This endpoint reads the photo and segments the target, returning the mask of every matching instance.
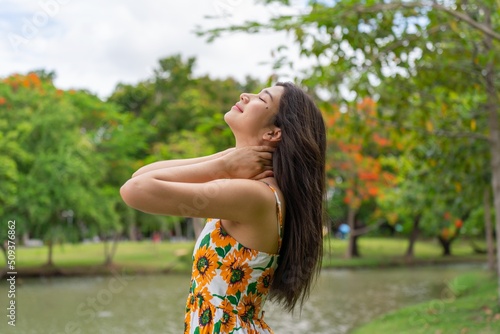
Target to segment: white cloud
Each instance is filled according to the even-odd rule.
[[[209,74],[215,77],[233,76],[241,80],[248,74],[263,78],[273,73],[270,65],[263,66],[258,63],[271,60],[270,52],[273,47],[288,42],[284,34],[247,35],[237,34],[226,36],[209,45],[193,33],[196,25],[207,27],[225,25],[252,19],[266,19],[275,7],[255,6],[253,0],[200,0],[166,1],[145,0],[141,1],[123,0],[100,1],[96,0],[41,0],[37,2],[25,0],[1,0],[0,25],[2,33],[0,37],[0,76],[37,69],[54,70],[57,75],[56,86],[63,88],[85,88],[103,97],[108,96],[118,82],[134,83],[150,76],[159,59],[180,52],[184,57],[197,56],[197,74]],[[204,16],[224,15],[226,19],[206,20]]]

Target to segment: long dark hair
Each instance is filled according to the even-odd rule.
[[[273,155],[273,171],[279,187],[284,195],[286,211],[285,215],[283,237],[279,257],[278,266],[270,290],[270,298],[283,305],[289,311],[293,311],[298,300],[302,308],[304,302],[309,296],[312,284],[320,271],[323,252],[323,232],[325,189],[325,164],[326,134],[324,121],[320,112],[312,99],[300,88],[291,83],[280,83],[275,85],[284,87],[284,92],[279,103],[279,110],[276,116],[274,124],[280,128],[282,133],[280,142]]]

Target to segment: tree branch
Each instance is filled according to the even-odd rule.
[[[450,9],[442,5],[438,4],[434,2],[422,1],[416,1],[414,2],[408,2],[386,3],[377,4],[369,7],[362,5],[358,5],[354,6],[354,10],[359,13],[376,12],[391,10],[402,8],[411,8],[432,7],[432,8],[446,13],[467,24],[480,31],[486,35],[500,42],[500,34],[491,29],[487,26],[480,23],[476,21],[466,14],[455,10]]]
[[[402,128],[406,130],[420,133],[431,136],[443,137],[452,138],[471,138],[477,140],[486,141],[490,142],[490,138],[486,135],[481,134],[477,133],[465,132],[452,132],[443,130],[429,131],[422,128],[405,126],[401,124],[387,120],[380,119],[373,117],[370,118],[376,121],[382,123],[394,128]]]
[[[356,229],[350,233],[354,236],[359,236],[370,232],[378,228],[384,224],[384,222],[383,221],[379,221],[379,222],[373,225],[368,226],[361,228]]]
[[[452,16],[453,16],[459,20],[464,22],[482,32],[486,35],[500,42],[500,34],[494,31],[488,27],[478,22],[473,19],[468,15],[464,13],[452,10],[441,5],[434,3],[433,2],[432,7],[438,10],[440,10]]]

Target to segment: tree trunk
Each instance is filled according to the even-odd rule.
[[[22,243],[23,245],[27,245],[28,244],[30,239],[29,234],[30,233],[26,232],[22,234]]]
[[[177,238],[181,238],[183,237],[182,232],[182,230],[180,222],[176,221],[174,224],[174,229],[175,237]]]
[[[440,236],[438,239],[440,243],[443,248],[443,252],[442,255],[445,256],[451,256],[451,245],[454,238],[448,240],[443,238]]]
[[[104,240],[104,248],[105,258],[104,265],[107,266],[111,266],[113,263],[113,259],[116,253],[117,248],[118,244],[119,234],[115,232],[112,239],[111,244],[111,251],[109,248],[109,243],[106,237]]]
[[[486,186],[484,193],[484,212],[486,241],[487,247],[488,268],[491,272],[495,270],[495,263],[494,246],[493,229],[491,217],[491,207],[490,188]]]
[[[195,240],[197,240],[203,229],[205,224],[205,220],[202,218],[192,218],[192,223],[194,230],[194,234]]]
[[[5,258],[6,268],[8,265],[8,254],[6,246],[6,244],[2,242],[1,244],[0,242],[0,248],[1,248]]]
[[[131,241],[137,241],[137,228],[135,222],[131,222],[129,225],[128,232],[130,242]]]
[[[420,230],[419,231],[419,226],[421,219],[421,215],[419,214],[414,217],[413,222],[413,227],[409,238],[409,242],[407,250],[405,256],[408,260],[412,260],[414,256],[414,246],[419,234]]]
[[[50,239],[48,242],[48,260],[46,265],[49,266],[53,266],[53,240]]]
[[[487,110],[489,117],[490,148],[491,156],[492,185],[493,191],[494,205],[496,226],[497,258],[498,303],[500,306],[500,132],[498,98],[498,90],[495,86],[495,64],[493,60],[490,60],[485,69],[485,75],[487,98]],[[486,55],[494,51],[493,42],[491,36],[486,36],[484,42]],[[491,15],[491,9],[484,5],[483,9],[485,13],[485,25],[492,30]]]
[[[130,241],[138,241],[138,232],[137,223],[138,217],[137,219],[138,213],[134,210],[127,209],[124,213],[124,225],[127,226],[127,232],[126,232]]]
[[[360,257],[361,255],[359,251],[358,243],[357,243],[359,236],[360,235],[353,235],[352,238],[352,242],[349,243],[350,248],[349,251],[351,255],[351,259],[353,257]]]
[[[349,238],[348,242],[348,246],[346,252],[346,258],[350,259],[351,258],[360,256],[359,250],[358,249],[357,240],[359,236],[355,233],[356,229],[356,220],[355,222],[356,211],[350,204],[348,207],[348,213],[347,222],[350,228]]]

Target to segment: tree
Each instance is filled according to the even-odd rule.
[[[212,79],[207,76],[196,77],[193,73],[196,62],[195,58],[183,59],[179,54],[160,59],[153,76],[135,85],[118,85],[108,101],[117,104],[125,115],[131,114],[144,121],[147,131],[145,136],[146,148],[136,152],[135,159],[130,165],[136,169],[144,165],[158,160],[188,158],[195,156],[208,155],[227,148],[234,145],[231,131],[224,123],[223,116],[239,98],[240,94],[245,91],[254,91],[262,85],[257,81],[249,77],[244,84],[231,78],[221,79]],[[139,214],[133,211],[127,211],[131,240],[135,237],[136,232],[140,231],[146,235],[156,231],[166,232],[172,228],[179,234],[184,219],[176,217],[157,217]]]
[[[500,13],[497,1],[361,1],[345,0],[331,2],[311,1],[308,10],[296,15],[277,15],[267,22],[247,22],[239,26],[225,27],[208,31],[210,38],[218,37],[224,31],[258,32],[267,29],[278,31],[285,30],[292,34],[300,48],[301,55],[316,59],[316,65],[306,73],[308,78],[303,81],[317,88],[327,89],[334,98],[341,99],[346,98],[342,91],[352,91],[349,95],[378,96],[379,107],[387,120],[394,122],[396,126],[431,135],[452,138],[468,138],[488,143],[489,155],[483,157],[489,164],[495,211],[500,213],[500,132],[498,84],[500,58]],[[443,105],[452,105],[455,97],[466,97],[466,102],[461,109],[463,113],[461,119],[469,119],[471,126],[469,131],[462,132],[434,127],[433,122]],[[500,304],[500,247],[497,247],[499,294]],[[289,0],[267,0],[263,3],[278,3],[289,5]],[[500,229],[500,214],[495,217],[497,234]],[[406,103],[416,99],[418,103]]]
[[[375,118],[376,110],[375,102],[371,98],[366,98],[352,108],[343,113],[336,109],[333,114],[326,114],[328,129],[327,138],[329,147],[328,151],[327,168],[330,187],[341,189],[344,196],[343,200],[347,208],[347,223],[350,228],[349,243],[345,257],[349,258],[360,255],[357,245],[357,238],[369,230],[357,225],[358,220],[357,214],[362,204],[373,200],[382,195],[383,189],[392,187],[394,176],[389,168],[383,165],[383,154],[391,145],[391,141],[385,137],[384,128],[378,124]]]
[[[136,161],[136,156],[147,149],[146,140],[154,131],[143,119],[136,117],[131,113],[121,113],[119,107],[111,102],[104,102],[95,96],[82,91],[72,93],[67,95],[68,100],[81,113],[80,130],[84,136],[89,139],[94,148],[95,159],[100,159],[99,165],[102,173],[102,178],[98,179],[95,186],[98,191],[95,195],[98,200],[94,209],[87,218],[79,222],[80,228],[84,229],[87,237],[98,236],[103,241],[105,265],[111,265],[118,246],[118,241],[123,233],[124,227],[128,226],[131,210],[124,204],[119,195],[118,189],[134,170],[133,166]],[[104,216],[102,212],[109,212]]]
[[[66,241],[77,241],[98,231],[119,230],[118,218],[115,207],[120,201],[115,182],[117,172],[112,169],[126,153],[125,149],[131,150],[140,144],[140,137],[128,135],[117,136],[124,127],[124,120],[111,104],[105,104],[96,97],[84,92],[64,91],[55,88],[49,76],[41,78],[34,72],[24,75],[13,75],[6,78],[0,83],[0,100],[4,100],[0,108],[1,118],[9,127],[3,125],[0,139],[6,144],[1,146],[5,153],[6,167],[2,173],[9,197],[3,201],[1,216],[5,221],[15,219],[20,232],[28,232],[34,237],[44,239],[49,248],[47,264],[53,265],[52,251],[55,243]],[[122,145],[122,151],[118,153],[116,149]],[[97,115],[103,116],[99,121]]]

